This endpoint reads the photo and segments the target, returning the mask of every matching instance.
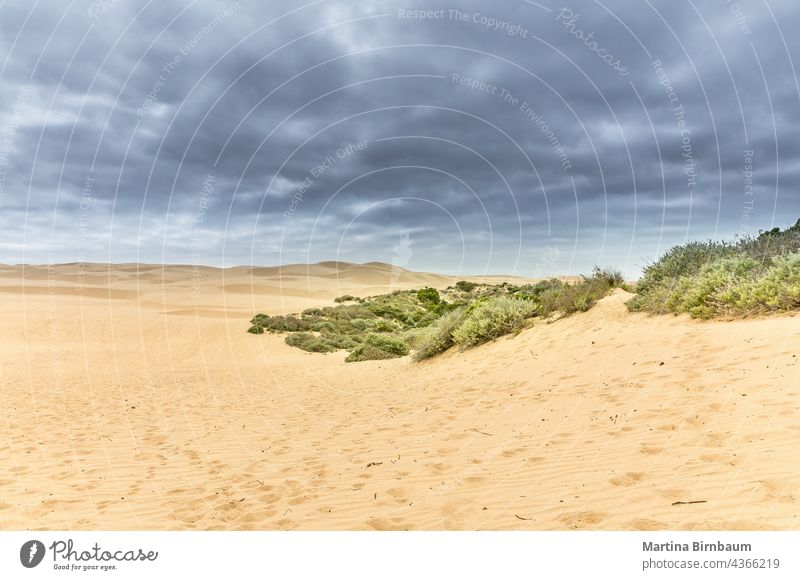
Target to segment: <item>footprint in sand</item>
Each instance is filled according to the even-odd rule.
[[[641,519],[636,519],[628,523],[627,526],[630,529],[645,531],[650,531],[665,530],[669,527],[666,523],[655,520],[640,518]]]
[[[663,453],[663,448],[650,446],[643,444],[640,448],[639,452],[648,455],[657,455]]]
[[[687,490],[679,489],[668,489],[660,492],[660,495],[668,499],[681,499],[687,497],[689,493]]]
[[[610,479],[610,483],[615,486],[629,487],[635,485],[640,482],[643,478],[645,474],[638,472],[629,472],[621,476]]]
[[[383,531],[392,531],[403,530],[407,528],[403,523],[402,518],[394,518],[390,519],[382,518],[375,518],[367,521],[366,525],[374,530]]]
[[[597,511],[582,511],[580,512],[576,512],[564,514],[558,518],[565,526],[571,529],[581,529],[597,525],[608,518],[609,514]]]

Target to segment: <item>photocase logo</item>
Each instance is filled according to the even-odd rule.
[[[20,550],[20,560],[23,566],[27,568],[33,568],[40,564],[45,555],[45,547],[43,543],[37,540],[30,540],[23,544]]]

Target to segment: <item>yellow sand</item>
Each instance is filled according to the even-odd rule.
[[[0,529],[800,529],[800,362],[800,316],[709,322],[626,313],[626,294],[619,290],[589,312],[532,328],[515,337],[418,364],[406,359],[344,364],[345,353],[310,354],[285,346],[282,336],[247,334],[248,320],[255,312],[293,312],[343,294],[371,295],[395,288],[449,285],[452,278],[405,272],[393,274],[385,265],[325,265],[225,270],[133,265],[76,267],[0,267]]]

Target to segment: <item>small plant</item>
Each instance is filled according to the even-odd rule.
[[[275,332],[290,332],[307,331],[311,329],[312,323],[309,319],[301,319],[294,316],[272,316],[259,314],[251,319],[251,324],[264,330]],[[256,332],[259,334],[262,332]]]
[[[536,311],[536,306],[530,301],[506,297],[500,297],[487,300],[479,304],[467,314],[465,318],[452,333],[453,342],[463,346],[472,346],[486,342],[507,334],[517,332],[523,328],[526,319],[532,317]]]
[[[475,289],[477,285],[472,282],[462,280],[455,283],[455,288],[463,292],[470,292]]]
[[[401,357],[407,355],[410,349],[408,344],[402,340],[388,336],[372,334],[368,336],[363,343],[357,346],[353,349],[345,360],[347,362],[355,362],[369,360],[378,360]]]
[[[433,325],[425,329],[425,331],[415,343],[415,347],[414,360],[418,361],[433,357],[447,350],[456,344],[453,338],[453,332],[463,321],[466,316],[466,308],[461,307],[445,314]]]
[[[422,303],[428,305],[435,305],[440,303],[441,299],[438,291],[433,288],[428,287],[419,289],[416,295],[417,299]]]
[[[327,342],[325,339],[306,332],[295,332],[287,335],[285,339],[286,344],[296,347],[309,352],[324,353],[336,351],[337,347]]]
[[[360,302],[360,299],[354,296],[350,295],[344,295],[334,299],[335,304],[336,303],[355,302]]]

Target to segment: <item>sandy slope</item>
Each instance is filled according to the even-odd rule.
[[[406,359],[345,365],[344,354],[314,355],[287,347],[279,336],[246,334],[247,321],[254,311],[279,312],[327,302],[339,293],[374,294],[392,287],[447,286],[449,278],[405,272],[396,277],[383,265],[327,265],[224,270],[132,265],[93,266],[79,276],[77,265],[41,268],[0,267],[0,529],[740,529],[800,529],[800,408],[798,315],[715,323],[627,314],[620,291],[588,313],[532,328],[515,337],[417,365]],[[199,294],[192,296],[193,276],[199,272]]]

